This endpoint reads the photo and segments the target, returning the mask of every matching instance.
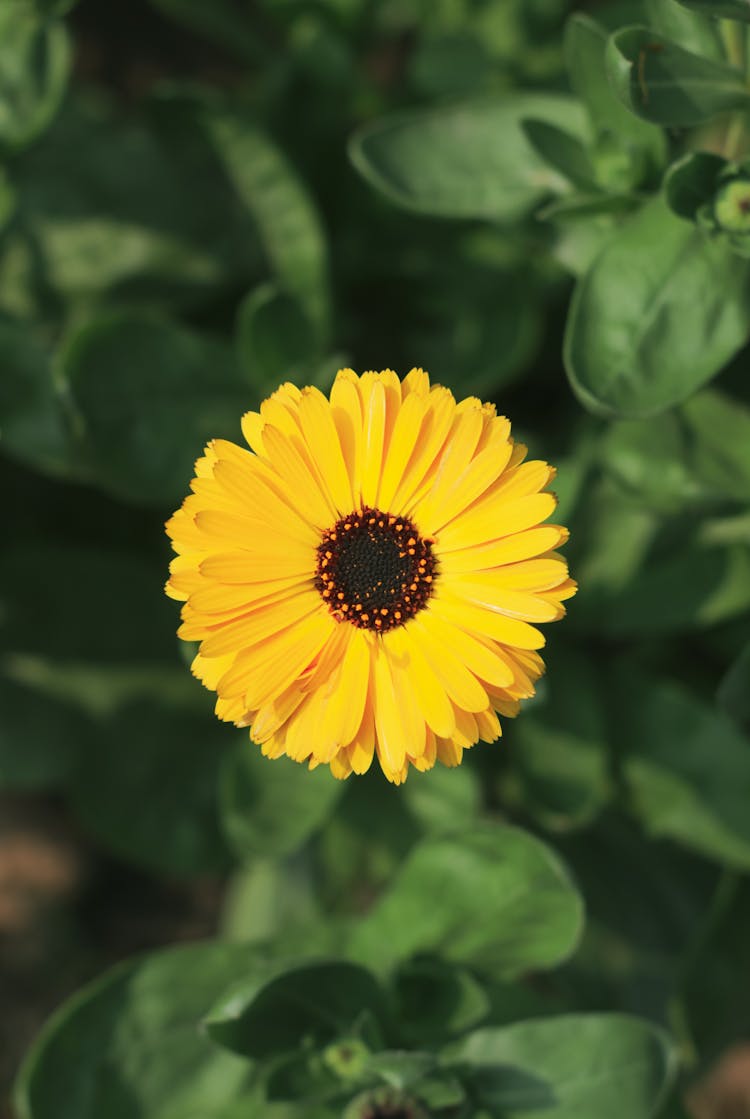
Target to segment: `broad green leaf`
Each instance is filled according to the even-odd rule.
[[[62,367],[84,426],[84,443],[95,480],[119,497],[138,503],[162,505],[177,502],[187,491],[193,465],[209,438],[240,439],[240,417],[255,402],[229,348],[210,338],[192,333],[144,313],[104,316],[73,334],[62,353]]]
[[[725,18],[750,22],[750,0],[678,0],[684,7],[701,12],[714,17]]]
[[[15,1098],[19,1119],[164,1119],[224,1116],[223,1107],[239,1096],[249,1079],[248,1063],[214,1046],[199,1028],[199,1023],[222,988],[256,963],[256,953],[246,946],[210,943],[170,949],[120,965],[76,994],[52,1016],[31,1048],[17,1080]]]
[[[350,156],[360,175],[399,206],[424,214],[457,218],[482,218],[512,222],[527,213],[548,194],[565,190],[566,182],[539,158],[524,135],[522,120],[532,118],[560,127],[579,139],[584,133],[582,114],[575,100],[558,95],[508,93],[502,97],[456,106],[394,115],[361,128],[350,141]]]
[[[42,542],[8,546],[0,550],[0,646],[4,651],[44,656],[54,660],[110,664],[137,663],[144,669],[175,660],[175,608],[162,593],[162,572],[123,551],[67,546]]]
[[[54,382],[49,352],[29,325],[3,318],[0,322],[0,366],[2,370],[0,381],[0,448],[30,467],[53,473],[71,472],[72,467],[70,442],[64,415],[61,394]]]
[[[393,979],[393,993],[399,1037],[411,1045],[433,1045],[457,1036],[476,1026],[488,1016],[491,1006],[487,991],[469,970],[445,962],[435,958],[416,958],[405,963],[397,971]]]
[[[712,240],[671,213],[659,197],[622,224],[606,242],[576,287],[565,333],[564,360],[573,389],[587,409],[607,416],[642,417],[656,414],[690,396],[698,388],[717,374],[745,343],[750,332],[750,268],[725,245]]]
[[[0,150],[12,152],[29,144],[48,126],[58,109],[66,88],[70,64],[70,47],[65,28],[58,22],[45,22],[38,16],[29,0],[5,0],[0,7]]]
[[[350,954],[376,968],[386,968],[418,952],[437,952],[454,961],[476,965],[504,979],[532,970],[551,967],[572,953],[581,930],[582,903],[565,870],[547,846],[520,830],[500,824],[463,829],[455,838],[428,838],[413,849],[383,896],[352,931]]]
[[[564,830],[588,824],[603,808],[612,796],[606,726],[600,684],[595,667],[590,660],[568,648],[545,658],[547,665],[544,693],[539,702],[508,730],[512,753],[513,777],[519,784],[522,804],[542,825],[554,830]]]
[[[608,73],[614,89],[626,107],[643,118],[660,125],[686,127],[701,123],[719,113],[732,109],[750,106],[750,95],[740,71],[687,50],[647,27],[633,26],[618,31],[607,41],[606,58]]]
[[[233,985],[214,1005],[204,1020],[206,1032],[219,1045],[245,1056],[261,1058],[296,1050],[305,1040],[320,1045],[352,1034],[365,1013],[379,1017],[384,1013],[383,993],[374,977],[363,967],[344,961],[309,962],[269,976],[267,967]]]
[[[527,139],[540,157],[572,184],[583,189],[590,189],[594,184],[595,173],[585,145],[575,136],[558,127],[543,120],[530,118],[522,120],[522,127]]]
[[[717,698],[720,705],[738,725],[750,733],[750,644],[748,644],[723,678],[720,685]]]
[[[601,452],[604,465],[633,495],[657,509],[669,512],[692,506],[706,506],[722,502],[747,503],[750,492],[750,410],[740,402],[713,390],[705,390],[698,393],[679,408],[649,420],[625,421],[612,425],[602,444]]]
[[[189,876],[225,868],[229,859],[219,829],[217,802],[218,770],[222,751],[233,738],[232,732],[207,714],[180,711],[154,701],[141,700],[124,707],[100,724],[89,749],[84,753],[70,782],[74,808],[86,828],[112,852],[132,863],[162,873]]]
[[[721,61],[725,58],[716,21],[697,11],[688,11],[681,5],[680,0],[644,0],[648,24],[658,32],[677,43],[682,47],[699,55],[712,59]]]
[[[633,810],[651,836],[671,838],[702,854],[741,869],[750,868],[750,815],[746,809],[750,792],[750,743],[722,711],[716,710],[677,685],[656,683],[647,677],[624,676],[616,681],[616,691],[610,696],[614,730],[623,751],[622,772],[630,792]]]
[[[448,1057],[461,1066],[480,1103],[497,1119],[628,1119],[648,1119],[657,1113],[676,1070],[675,1056],[666,1033],[644,1021],[617,1014],[568,1015],[479,1030],[449,1048]]]
[[[234,113],[206,109],[203,118],[207,132],[237,194],[256,222],[261,241],[278,286],[296,298],[315,330],[320,344],[325,341],[329,326],[330,306],[328,251],[323,227],[311,196],[282,151],[250,120]]]
[[[261,397],[270,393],[286,380],[299,382],[301,374],[309,370],[317,351],[313,330],[297,299],[271,284],[262,284],[250,292],[238,307],[236,327],[236,346],[238,359],[249,380]]]
[[[54,787],[63,782],[77,753],[83,748],[86,738],[91,735],[92,729],[80,712],[69,704],[41,694],[36,690],[6,678],[0,678],[0,708],[3,712],[0,727],[0,789],[32,789]]]
[[[665,176],[664,185],[665,198],[672,211],[679,216],[695,222],[699,208],[712,203],[717,190],[720,173],[727,167],[727,161],[722,157],[709,152],[696,151],[688,153],[670,167]]]
[[[602,185],[613,189],[628,190],[654,178],[666,160],[666,143],[661,129],[635,117],[618,100],[611,89],[605,66],[606,31],[586,13],[575,13],[567,20],[564,42],[565,58],[571,87],[584,103],[591,119],[599,144],[606,138],[609,142],[610,153],[608,163],[600,159],[598,179]]]
[[[259,747],[245,738],[224,759],[221,781],[221,805],[223,826],[232,849],[238,857],[245,859],[260,855],[282,856],[295,851],[318,829],[332,811],[343,789],[342,783],[332,777],[327,767],[320,767],[311,773],[306,766],[284,758],[269,760],[262,755]]]
[[[85,306],[112,296],[141,305],[189,305],[208,294],[212,299],[224,285],[248,285],[262,267],[259,246],[252,225],[237,205],[232,191],[197,125],[195,106],[165,95],[148,103],[148,116],[124,116],[101,99],[70,98],[48,132],[18,160],[14,170],[24,231],[32,238],[36,284],[42,281],[66,302]],[[2,285],[0,296],[6,304],[14,294],[12,276]]]

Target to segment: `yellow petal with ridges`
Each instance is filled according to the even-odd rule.
[[[542,633],[526,622],[484,609],[455,596],[443,592],[430,601],[430,613],[435,613],[443,620],[472,632],[489,637],[505,645],[534,650],[544,647],[545,639]]]
[[[420,650],[430,665],[452,701],[459,707],[469,711],[484,709],[488,704],[487,694],[482,684],[451,651],[431,624],[429,612],[424,611],[410,622],[410,638],[417,643]]]
[[[299,405],[299,415],[303,433],[316,466],[339,513],[346,514],[353,508],[353,497],[349,475],[345,463],[337,430],[332,418],[329,402],[316,388],[304,389]]]
[[[386,775],[393,779],[400,771],[404,763],[406,752],[405,732],[397,702],[388,660],[381,648],[374,648],[372,660],[372,679],[374,687],[374,713],[377,736],[377,747]]]
[[[449,736],[455,728],[455,715],[454,708],[443,685],[422,652],[418,642],[412,639],[412,627],[407,626],[388,635],[391,640],[399,633],[397,640],[402,643],[402,655],[407,666],[412,688],[424,720],[437,735]]]
[[[477,543],[484,543],[523,531],[545,520],[556,508],[556,499],[551,493],[539,493],[512,502],[502,503],[493,498],[484,498],[470,510],[459,515],[439,532],[438,542],[441,553],[470,546]]]
[[[481,570],[497,568],[542,555],[560,546],[568,537],[567,529],[554,525],[542,525],[500,539],[444,553],[441,557],[441,570],[446,577],[459,572],[476,572]]]

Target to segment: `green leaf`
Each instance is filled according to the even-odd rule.
[[[628,190],[654,178],[666,160],[666,145],[664,135],[658,127],[638,119],[628,112],[615,96],[608,80],[605,64],[606,31],[588,15],[575,12],[566,23],[564,42],[565,59],[572,88],[585,104],[599,142],[606,139],[610,148],[609,162],[605,165],[601,158],[598,178],[601,184],[612,189]],[[619,158],[614,161],[613,154],[618,152]]]
[[[312,328],[297,299],[271,284],[263,284],[249,292],[238,308],[236,327],[236,346],[238,359],[250,382],[260,397],[271,394],[283,381],[292,380],[298,383],[316,355],[316,344]]]
[[[449,1049],[448,1056],[462,1067],[480,1103],[497,1119],[602,1119],[648,1119],[656,1114],[674,1074],[676,1062],[667,1034],[644,1021],[622,1015],[566,1015],[476,1031]]]
[[[0,151],[13,152],[30,144],[49,124],[57,111],[65,91],[70,67],[70,47],[65,28],[58,22],[42,22],[29,0],[5,0],[0,7]]]
[[[62,367],[84,426],[84,444],[95,481],[116,495],[133,502],[162,505],[176,502],[186,493],[193,466],[208,439],[222,437],[239,441],[241,416],[254,402],[229,348],[215,340],[192,333],[145,314],[106,315],[73,334],[62,354]]]
[[[0,448],[28,466],[55,474],[74,472],[70,444],[64,417],[60,391],[54,384],[49,352],[30,325],[0,318],[0,364],[2,371],[0,382]]]
[[[540,157],[571,183],[583,189],[591,188],[594,183],[594,169],[591,165],[586,147],[577,137],[556,126],[543,121],[531,118],[522,120],[522,127],[527,139]]]
[[[342,783],[332,777],[327,767],[321,767],[311,773],[306,766],[284,758],[269,760],[263,756],[258,746],[244,738],[224,759],[221,781],[221,803],[223,826],[232,849],[242,860],[259,855],[283,856],[297,850],[328,817],[343,789]]]
[[[138,701],[118,710],[99,726],[95,741],[82,757],[70,783],[74,808],[87,829],[112,852],[133,863],[161,873],[190,876],[225,868],[229,859],[219,829],[217,802],[218,769],[222,750],[232,739],[234,733],[209,716],[172,709],[154,701]]]
[[[712,203],[717,190],[720,174],[728,165],[724,158],[709,152],[696,151],[688,153],[670,167],[665,175],[664,184],[665,197],[668,205],[675,214],[688,220],[695,221],[699,209],[707,204]]]
[[[344,961],[320,961],[297,966],[269,978],[267,967],[233,985],[217,1002],[204,1020],[205,1031],[219,1045],[246,1056],[261,1058],[296,1050],[304,1043],[319,1045],[350,1035],[363,1015],[369,1013],[377,1018],[383,1014],[383,994],[374,977],[363,967]]]
[[[699,55],[716,60],[723,61],[724,55],[716,21],[698,12],[690,12],[680,5],[679,0],[644,0],[648,24],[661,34],[674,41],[682,47]]]
[[[625,106],[643,118],[661,125],[686,127],[701,123],[719,113],[750,105],[750,93],[745,85],[740,71],[687,50],[648,27],[634,26],[622,29],[609,38],[606,51],[606,64],[613,87]]]
[[[248,119],[232,112],[206,109],[203,116],[204,125],[231,182],[237,194],[255,220],[264,249],[278,286],[296,298],[315,330],[320,344],[324,343],[329,329],[330,305],[328,249],[322,224],[311,196],[280,149]]]
[[[717,697],[719,703],[726,713],[740,726],[747,732],[750,732],[750,644],[748,644],[723,678],[720,685]]]
[[[564,344],[564,357],[569,379],[579,399],[589,410],[608,416],[643,417],[655,414],[681,401],[714,376],[746,342],[750,329],[749,268],[726,247],[671,214],[662,200],[657,197],[622,225],[607,241],[577,285],[567,323]]]
[[[589,659],[568,648],[556,655],[546,656],[547,668],[545,693],[540,700],[512,729],[510,736],[515,780],[520,781],[522,805],[544,826],[554,830],[565,830],[587,824],[602,810],[611,797],[606,723],[600,685],[595,667]]]
[[[41,694],[37,690],[0,677],[0,708],[4,714],[0,726],[0,789],[32,789],[54,787],[63,782],[77,753],[81,750],[87,737],[91,735],[91,728],[82,714],[69,704]]]
[[[632,809],[652,837],[668,837],[695,851],[741,869],[750,868],[750,816],[746,810],[750,793],[750,743],[723,712],[715,710],[675,684],[655,684],[652,679],[626,676],[616,681],[616,690],[610,697],[613,715],[613,728],[623,751],[622,771],[632,798]]]
[[[377,904],[352,932],[350,953],[380,970],[419,952],[440,952],[448,959],[481,967],[505,979],[532,969],[551,967],[571,953],[576,945],[582,922],[582,903],[565,870],[548,847],[517,828],[490,824],[464,829],[457,838],[429,838],[415,847]]]
[[[148,103],[148,115],[136,118],[118,113],[104,99],[70,97],[48,133],[19,158],[13,172],[19,198],[19,212],[33,248],[33,280],[49,298],[49,288],[67,303],[86,307],[116,295],[119,300],[168,306],[194,303],[197,298],[214,298],[224,285],[247,285],[261,265],[260,250],[252,225],[242,211],[197,123],[195,106],[165,95]],[[3,285],[2,298],[6,304],[15,295],[11,278]]]
[[[601,456],[605,467],[637,498],[664,512],[725,502],[747,503],[750,492],[750,409],[738,401],[713,390],[703,390],[677,409],[651,419],[613,424],[602,443]]]
[[[399,206],[424,214],[456,218],[481,218],[513,222],[531,210],[550,193],[565,190],[565,181],[539,158],[524,135],[522,120],[532,118],[563,128],[579,139],[585,131],[578,103],[560,95],[510,93],[496,99],[425,111],[396,114],[366,126],[353,135],[349,149],[352,162],[365,179]]]
[[[184,1119],[189,1115],[212,1117],[241,1093],[248,1079],[248,1063],[215,1047],[199,1029],[199,1023],[219,991],[256,962],[255,952],[247,947],[217,943],[175,948],[122,964],[76,994],[49,1020],[28,1054],[17,1081],[15,1100],[20,1119],[132,1119],[136,1116],[152,1119]]]
[[[704,13],[709,16],[739,20],[745,22],[750,22],[750,0],[678,0],[684,7]]]
[[[397,971],[393,980],[393,993],[399,1036],[409,1045],[433,1045],[457,1036],[477,1025],[488,1016],[491,1004],[484,986],[466,969],[432,958],[418,958],[405,962]]]

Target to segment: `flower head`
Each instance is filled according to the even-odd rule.
[[[514,716],[544,669],[538,650],[545,642],[535,623],[558,620],[575,587],[556,548],[568,537],[565,528],[544,523],[557,501],[546,489],[555,473],[544,461],[525,461],[526,448],[511,439],[509,421],[472,396],[458,403],[448,389],[430,383],[426,372],[413,369],[402,382],[392,371],[359,375],[340,370],[328,398],[316,389],[284,385],[241,423],[250,450],[222,440],[211,441],[197,464],[191,493],[166,526],[176,551],[166,592],[184,603],[179,637],[201,643],[192,672],[218,695],[216,715],[244,727],[266,755],[329,765],[336,778],[367,771],[375,753],[389,781],[403,782],[411,765],[426,771],[438,761],[453,767],[479,738],[492,742],[502,733],[497,715]]]

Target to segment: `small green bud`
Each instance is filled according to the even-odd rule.
[[[715,197],[714,206],[714,217],[719,227],[728,232],[738,234],[750,234],[750,180],[744,179],[735,179],[722,186]]]
[[[351,1080],[359,1078],[370,1055],[370,1051],[364,1043],[357,1038],[342,1039],[331,1044],[325,1049],[322,1055],[323,1061],[332,1072],[342,1080]]]

